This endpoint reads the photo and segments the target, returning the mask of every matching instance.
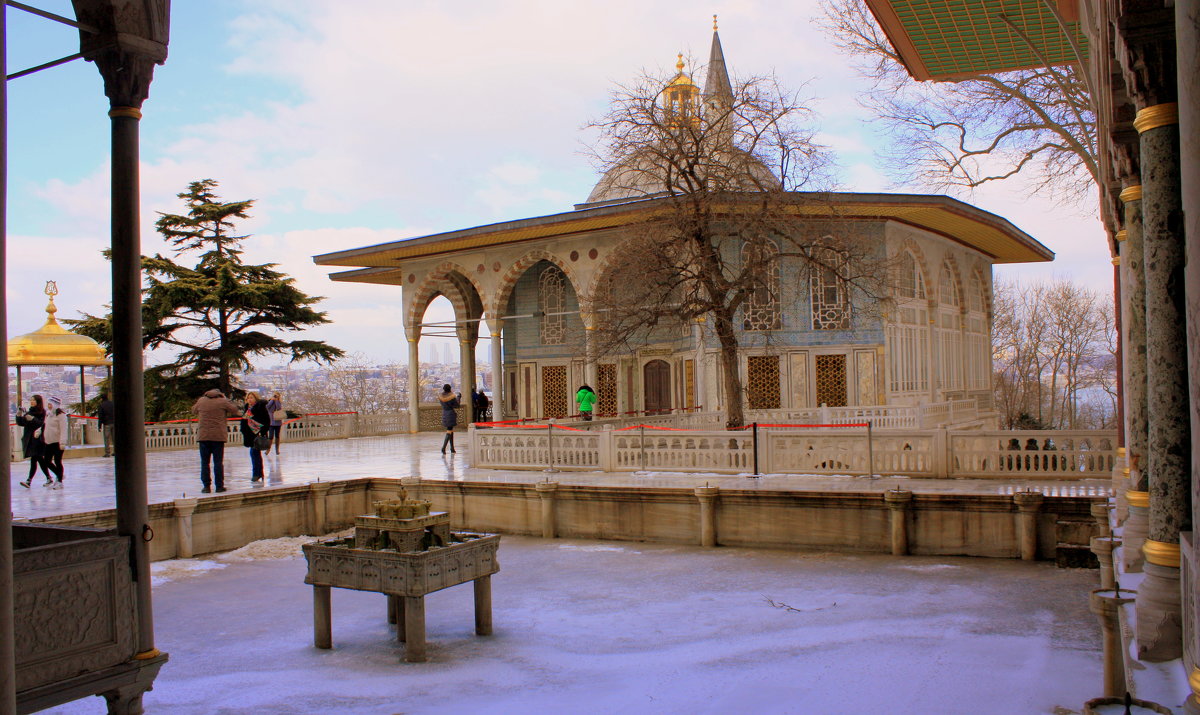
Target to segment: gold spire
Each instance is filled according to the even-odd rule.
[[[682,74],[685,65],[682,56],[681,51],[678,55],[678,59],[676,64],[676,68],[678,73]]]
[[[717,33],[718,29],[717,14],[713,14],[713,31]]]

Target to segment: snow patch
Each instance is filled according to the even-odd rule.
[[[923,565],[903,565],[897,566],[897,568],[911,571],[922,572],[930,572],[935,571],[960,569],[960,566],[952,564],[925,564]]]
[[[283,537],[252,542],[238,549],[221,554],[214,557],[222,561],[239,563],[293,558],[302,555],[302,546],[307,543],[332,538],[338,538],[348,536],[353,533],[353,529],[348,529],[343,531],[318,537],[303,535],[292,537]]]
[[[171,560],[154,562],[151,565],[152,588],[175,581],[199,575],[211,571],[226,568],[226,564],[209,560],[189,559],[175,559]]]
[[[619,546],[614,546],[594,544],[558,544],[559,550],[574,550],[588,552],[619,552],[633,554],[639,554],[639,551],[627,549]]]

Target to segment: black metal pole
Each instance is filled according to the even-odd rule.
[[[754,475],[759,475],[758,456],[758,447],[759,443],[758,436],[758,426],[756,422],[752,423],[753,445],[753,463]]]
[[[16,695],[13,600],[13,551],[10,464],[10,441],[8,392],[6,278],[6,207],[7,185],[7,84],[3,81],[0,85],[0,362],[3,384],[0,394],[0,413],[4,419],[4,427],[0,434],[0,473],[6,476],[0,490],[0,712],[16,712]],[[4,8],[0,5],[0,79],[6,75],[6,25]]]
[[[116,504],[118,533],[131,537],[131,563],[137,604],[139,653],[154,653],[154,643],[148,539],[149,535],[145,456],[143,359],[141,305],[142,284],[139,221],[139,110],[131,107],[115,107],[109,111],[112,133],[111,218],[113,341],[113,394],[121,397],[116,404],[115,439]]]

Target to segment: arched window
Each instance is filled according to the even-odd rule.
[[[542,313],[540,324],[541,342],[545,345],[559,345],[565,342],[565,300],[566,276],[557,266],[550,264],[544,268],[539,277],[539,309]]]
[[[753,290],[745,304],[744,330],[766,331],[782,328],[779,304],[780,275],[778,256],[779,250],[775,243],[769,240],[764,243],[744,245],[741,252],[742,265],[744,269],[754,267],[752,271],[746,272],[754,281]]]
[[[954,265],[949,261],[945,261],[942,266],[938,284],[938,315],[936,324],[941,386],[947,390],[960,390],[964,388],[964,366],[962,321],[963,317],[961,309],[962,299]]]
[[[911,252],[906,250],[901,254],[897,266],[897,311],[895,319],[888,324],[887,331],[890,390],[894,395],[918,394],[928,391],[928,373],[930,349],[928,309],[926,283],[922,268]]]
[[[965,328],[966,388],[973,390],[988,390],[991,386],[991,356],[990,329],[985,309],[986,303],[983,280],[979,271],[975,270],[971,274],[967,289],[967,309]]]
[[[847,287],[841,276],[846,266],[847,257],[842,253],[830,248],[818,248],[814,253],[814,261],[811,267],[810,276],[812,311],[812,326],[814,330],[849,330],[851,309]]]
[[[926,299],[926,293],[924,276],[916,260],[910,252],[904,251],[901,256],[898,268],[898,282],[897,291],[900,299]]]

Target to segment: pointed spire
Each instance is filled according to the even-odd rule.
[[[717,28],[717,19],[715,14],[713,24],[714,29],[706,80],[703,95],[705,102],[711,106],[716,105],[722,105],[729,106],[732,102],[733,93]]]

